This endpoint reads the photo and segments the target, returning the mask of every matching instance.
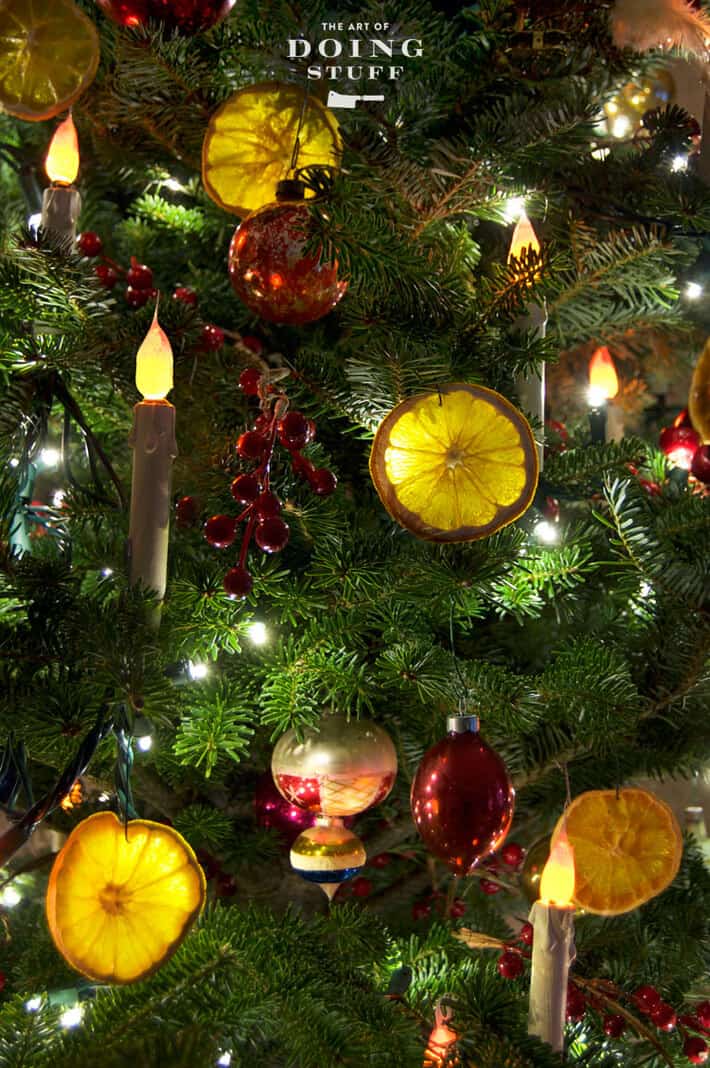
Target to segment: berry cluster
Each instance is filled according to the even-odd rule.
[[[691,424],[687,410],[683,409],[670,427],[663,428],[660,435],[659,445],[662,452],[677,466],[689,471],[695,480],[705,486],[710,485],[710,445],[702,444],[700,436]]]
[[[515,871],[519,870],[525,858],[525,849],[516,842],[509,842],[495,855],[484,861],[482,866],[493,878],[480,878],[479,887],[484,894],[494,895],[502,891],[506,887],[498,880],[501,874],[506,868]]]
[[[99,235],[92,231],[86,231],[77,236],[77,249],[86,258],[94,258],[101,256],[102,262],[95,267],[96,276],[107,289],[113,289],[121,278],[126,283],[125,299],[128,306],[135,309],[143,306],[151,299],[156,299],[158,292],[153,283],[153,271],[149,266],[138,262],[135,256],[131,257],[130,267],[126,269],[103,254],[103,242]],[[207,351],[218,351],[224,343],[224,331],[216,325],[208,323],[203,326],[199,343],[201,348]],[[178,286],[173,293],[173,299],[195,308],[198,303],[198,297],[194,290],[185,286]]]
[[[213,515],[205,524],[204,537],[212,547],[223,549],[234,544],[241,521],[246,524],[237,564],[228,571],[223,580],[224,591],[232,598],[245,598],[253,588],[253,578],[245,565],[251,538],[263,552],[271,554],[281,551],[289,540],[289,526],[281,516],[282,502],[270,487],[271,465],[277,441],[287,451],[293,472],[300,478],[307,481],[315,494],[326,497],[333,493],[337,485],[336,477],[326,468],[316,468],[300,451],[315,438],[316,424],[298,411],[288,411],[288,397],[273,385],[268,374],[264,375],[256,368],[247,368],[240,376],[240,387],[246,395],[260,398],[260,412],[251,428],[240,435],[236,447],[239,458],[256,465],[252,471],[236,475],[231,484],[231,497],[244,508],[236,517],[224,514]],[[178,519],[181,512],[192,498],[186,498],[178,504]]]

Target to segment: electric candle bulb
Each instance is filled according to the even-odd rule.
[[[602,346],[595,351],[590,361],[589,368],[589,391],[590,401],[593,397],[609,400],[615,397],[619,390],[619,382],[615,366],[608,347]]]
[[[170,341],[158,322],[156,306],[152,324],[138,351],[136,358],[136,385],[145,400],[162,400],[173,387],[173,354]]]
[[[525,212],[522,212],[516,224],[513,234],[510,248],[508,256],[508,264],[513,259],[520,259],[522,253],[526,249],[536,254],[540,252],[541,247],[534,229],[530,221]]]
[[[545,367],[542,363],[539,368],[516,376],[516,384],[521,410],[533,417],[536,424],[543,428],[545,423]],[[514,260],[519,261],[524,252],[527,256],[540,254],[541,246],[534,229],[524,210],[522,209],[514,230],[508,255],[508,265]],[[542,304],[533,301],[526,306],[524,315],[519,317],[514,324],[518,330],[532,332],[536,338],[544,339],[546,335],[547,311],[543,300]],[[544,465],[544,439],[539,435],[537,442],[537,449],[539,469],[541,473]],[[517,275],[525,285],[529,285],[532,280],[528,278],[526,270]],[[539,277],[540,272],[536,272],[535,277]]]
[[[570,906],[574,894],[575,876],[574,853],[566,832],[564,830],[555,843],[542,873],[540,885],[540,899],[546,904],[562,908]]]
[[[71,185],[77,177],[80,162],[77,131],[70,113],[56,129],[51,140],[45,163],[45,170],[50,181],[63,185]]]

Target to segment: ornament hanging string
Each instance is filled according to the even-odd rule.
[[[562,763],[555,761],[555,763],[562,775],[565,783],[565,799],[564,810],[566,811],[572,801],[571,790],[568,766],[566,762]]]
[[[450,647],[453,658],[455,671],[460,690],[459,698],[458,702],[459,706],[459,712],[466,713],[470,692],[470,688],[464,676],[455,650],[454,631],[454,608],[455,610],[454,598],[452,597],[450,603],[449,633]]]

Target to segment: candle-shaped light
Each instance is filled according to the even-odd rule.
[[[537,447],[540,471],[542,471],[544,460],[544,442],[542,438],[542,430],[545,420],[545,373],[543,364],[538,371],[517,375],[516,384],[521,407],[525,412],[534,417],[540,428],[536,431],[541,437]],[[519,261],[523,253],[539,254],[541,247],[533,226],[526,214],[522,212],[515,227],[508,256],[508,263],[514,260]],[[526,313],[515,321],[515,328],[521,331],[533,331],[537,338],[544,338],[546,333],[547,315],[545,306],[530,302],[526,307]]]
[[[435,1025],[431,1032],[428,1040],[423,1063],[423,1068],[441,1068],[447,1061],[449,1049],[458,1039],[458,1034],[448,1024],[453,1015],[451,1006],[440,999],[437,1003],[435,1010]]]
[[[134,424],[129,440],[134,452],[129,537],[130,581],[155,592],[161,602],[166,588],[172,464],[177,452],[175,437],[175,407],[165,399],[173,384],[173,355],[169,339],[158,323],[156,306],[153,322],[137,353],[136,362],[136,385],[144,399],[134,406]],[[157,612],[152,621],[157,625],[160,616]]]
[[[589,383],[587,397],[590,408],[590,425],[592,442],[603,443],[608,440],[620,440],[623,435],[623,416],[620,408],[615,405],[609,408],[608,404],[619,392],[619,381],[613,359],[607,346],[602,346],[596,349],[590,360],[589,367]]]
[[[575,959],[573,906],[575,875],[573,850],[564,828],[556,839],[542,874],[540,885],[540,900],[533,905],[529,918],[534,927],[528,1030],[559,1052],[563,1049],[569,967]]]
[[[58,244],[69,249],[73,246],[76,235],[76,226],[81,206],[81,199],[78,191],[73,185],[78,173],[80,158],[76,128],[70,114],[57,127],[51,140],[45,163],[45,169],[51,184],[43,193],[41,227]]]

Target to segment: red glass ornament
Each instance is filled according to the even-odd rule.
[[[305,255],[310,210],[302,200],[285,200],[267,205],[250,214],[235,231],[229,251],[229,270],[233,289],[248,308],[267,321],[295,325],[309,323],[320,319],[335,307],[347,289],[347,283],[337,281],[337,263],[321,262],[319,255]]]
[[[264,552],[273,553],[281,551],[289,541],[289,526],[277,516],[272,516],[267,518],[257,526],[254,537],[256,543]]]
[[[664,428],[661,432],[659,440],[660,450],[679,467],[686,469],[690,469],[695,454],[701,443],[699,435],[691,426],[673,426]]]
[[[87,231],[80,234],[77,239],[77,246],[82,255],[88,257],[95,257],[102,251],[103,245],[101,238],[97,233],[91,231]]]
[[[644,985],[637,989],[633,995],[633,999],[640,1011],[646,1014],[651,1014],[654,1010],[661,1002],[661,996],[655,987],[648,985]]]
[[[693,457],[690,470],[692,475],[699,481],[705,484],[710,484],[710,445],[704,444],[699,447]]]
[[[218,351],[224,343],[224,331],[219,327],[214,324],[204,324],[200,337],[200,343],[202,348],[208,351]]]
[[[683,1052],[690,1062],[694,1064],[704,1064],[708,1059],[709,1051],[707,1043],[701,1038],[697,1036],[692,1036],[687,1038],[683,1046]]]
[[[187,527],[193,525],[197,520],[199,514],[197,500],[191,496],[184,496],[176,503],[176,521],[180,527]]]
[[[207,542],[213,547],[222,549],[228,547],[234,542],[236,535],[236,522],[234,518],[227,515],[220,514],[213,516],[207,520],[204,530],[204,535]]]
[[[138,263],[135,257],[131,257],[131,265],[126,274],[126,279],[127,285],[135,289],[144,290],[148,290],[152,288],[153,284],[153,273],[151,268],[147,265]]]
[[[373,887],[371,880],[363,876],[359,876],[353,880],[351,887],[352,895],[356,897],[364,898],[369,896],[372,893]]]
[[[233,599],[242,599],[248,596],[253,587],[253,578],[247,569],[243,566],[237,565],[229,570],[225,575],[223,579],[223,587],[226,594]]]
[[[337,486],[337,478],[330,470],[323,468],[319,468],[314,470],[309,479],[309,483],[313,491],[316,495],[324,497],[329,496],[334,493]]]
[[[482,892],[490,896],[494,895],[500,892],[503,888],[498,883],[485,879],[481,879],[479,884]]]
[[[173,293],[173,299],[191,306],[196,306],[198,302],[198,297],[195,291],[188,287],[182,286],[178,286]]]
[[[606,1035],[613,1038],[618,1038],[622,1036],[626,1029],[626,1020],[621,1014],[611,1014],[603,1018],[603,1030]]]
[[[254,509],[259,519],[265,519],[279,514],[281,510],[281,502],[277,496],[270,491],[263,491],[256,499]]]
[[[235,0],[97,0],[98,5],[105,14],[121,25],[128,27],[144,26],[149,19],[161,22],[168,30],[176,30],[183,35],[190,36],[209,29],[227,15],[234,5]]]
[[[527,946],[532,946],[534,938],[534,928],[532,923],[526,921],[522,926],[519,933],[519,940]]]
[[[248,335],[242,337],[242,344],[256,355],[258,356],[262,353],[264,346],[260,339],[256,337]]]
[[[249,504],[256,500],[262,490],[259,481],[254,475],[248,474],[243,474],[236,477],[231,484],[230,491],[232,496],[238,503],[245,504]]]
[[[285,800],[278,791],[273,781],[271,771],[266,771],[260,776],[255,790],[254,803],[256,822],[259,827],[277,832],[283,840],[285,846],[289,847],[302,832],[315,824],[316,814]]]
[[[261,433],[254,431],[244,431],[240,436],[237,442],[237,451],[240,457],[244,459],[255,460],[261,459],[268,446],[267,440]]]
[[[116,285],[119,276],[116,270],[108,264],[98,264],[94,269],[96,275],[99,279],[102,285],[111,290]]]
[[[460,918],[465,914],[467,907],[466,902],[461,899],[455,898],[449,909],[449,914],[451,918]]]
[[[245,394],[254,396],[258,395],[258,388],[263,373],[254,367],[249,367],[242,371],[239,377],[239,386]]]
[[[129,286],[126,290],[125,298],[130,307],[137,308],[144,306],[150,298],[151,290],[147,289],[134,288]]]
[[[710,1001],[706,1000],[697,1004],[695,1008],[695,1014],[703,1028],[710,1029]]]
[[[448,721],[449,733],[425,754],[416,774],[411,791],[411,806],[415,824],[428,849],[446,862],[455,873],[462,875],[474,869],[481,860],[501,847],[512,822],[515,794],[503,761],[483,740],[478,733],[478,721],[476,716],[451,716]]]
[[[515,868],[519,867],[522,863],[525,856],[525,852],[522,846],[514,842],[505,845],[501,851],[500,855],[503,863],[510,867]]]
[[[651,1013],[651,1018],[656,1027],[661,1030],[666,1032],[670,1032],[674,1030],[677,1022],[677,1016],[675,1011],[672,1006],[661,1001]]]
[[[581,1021],[586,1013],[587,1004],[584,996],[578,987],[570,984],[567,991],[566,1006],[566,1019],[570,1022],[577,1022]]]
[[[310,481],[315,471],[314,465],[309,460],[298,453],[292,453],[292,472],[300,479]]]
[[[392,858],[389,853],[382,853],[376,855],[368,860],[368,865],[380,869],[389,866]]]
[[[524,970],[524,964],[522,958],[518,953],[508,950],[501,955],[497,963],[497,969],[501,976],[507,979],[518,979]]]
[[[290,411],[280,420],[278,426],[279,440],[289,450],[298,451],[304,447],[308,441],[309,435],[309,422],[299,411]]]
[[[431,913],[431,905],[425,901],[421,901],[419,902],[415,902],[412,907],[412,918],[415,920],[427,919]]]

